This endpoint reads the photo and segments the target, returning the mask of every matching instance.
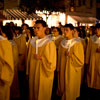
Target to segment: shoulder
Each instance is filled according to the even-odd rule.
[[[2,40],[6,40],[8,39],[0,35],[0,41]]]
[[[83,44],[81,40],[80,42],[76,42],[74,46],[74,48],[83,48]]]

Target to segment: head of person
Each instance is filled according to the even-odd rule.
[[[64,28],[63,24],[60,28],[62,32],[63,35],[64,33]]]
[[[6,37],[8,40],[12,40],[13,38],[13,34],[9,26],[5,26],[1,27],[1,32],[2,36]]]
[[[21,33],[21,29],[19,27],[15,27],[15,33],[14,31],[15,35],[17,35]]]
[[[46,22],[43,20],[37,20],[35,23],[34,27],[34,31],[35,35],[39,37],[40,38],[44,37],[45,35],[45,33],[47,26]]]
[[[47,35],[51,34],[51,29],[47,27],[45,33]]]
[[[62,35],[62,32],[60,28],[56,27],[54,27],[52,31],[52,32],[55,37],[59,35]]]
[[[100,36],[100,24],[96,24],[95,29],[96,27],[96,34],[99,38]]]
[[[78,38],[80,33],[80,28],[78,27],[74,27],[73,37]]]
[[[10,27],[14,27],[14,22],[10,22]]]
[[[74,26],[71,24],[66,24],[64,27],[64,36],[69,39],[73,38]]]
[[[29,26],[27,24],[23,24],[22,26],[22,30],[24,30],[28,29]]]

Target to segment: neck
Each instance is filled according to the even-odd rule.
[[[100,37],[100,35],[97,35],[95,36]]]
[[[68,40],[74,39],[73,38],[72,34],[71,36],[68,37]]]
[[[60,35],[58,34],[57,34],[53,36],[55,36],[56,37]]]
[[[39,36],[39,40],[40,39],[45,37],[45,34],[41,34],[41,36]]]

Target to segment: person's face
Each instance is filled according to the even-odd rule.
[[[18,34],[19,34],[19,30],[15,30],[15,33]]]
[[[100,28],[97,28],[96,31],[97,36],[99,36],[100,38]]]
[[[46,28],[46,32],[45,30],[46,35],[50,34],[50,32],[49,28]]]
[[[52,31],[55,37],[59,35],[59,33],[57,29],[55,27]]]
[[[34,32],[36,36],[41,37],[42,34],[45,34],[46,27],[43,27],[41,23],[37,23],[39,24],[35,24],[34,27]]]
[[[63,34],[64,32],[64,27],[61,27],[61,30]]]
[[[11,27],[14,26],[14,23],[11,22],[10,25]]]
[[[65,37],[69,38],[72,34],[73,33],[73,29],[72,31],[69,27],[65,27],[64,32]]]
[[[77,28],[74,28],[73,37],[77,38],[79,33],[76,29]]]
[[[24,30],[28,29],[27,28],[27,26],[25,25],[21,28]]]

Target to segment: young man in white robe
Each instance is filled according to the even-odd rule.
[[[73,37],[73,32],[74,28],[72,24],[66,24],[65,27],[65,39],[61,41],[61,43],[58,50],[58,71],[59,75],[58,80],[58,88],[57,93],[60,97],[61,95],[61,100],[75,100],[80,96],[80,92],[81,78],[81,68],[83,67],[84,63],[84,53],[83,46],[81,42],[74,38]]]
[[[90,95],[91,99],[99,100],[100,98],[100,24],[96,24],[96,34],[90,37],[87,47],[86,56],[87,71],[87,82],[88,88]]]
[[[1,29],[0,28],[0,32],[2,35],[0,35],[0,100],[10,100],[10,87],[12,83],[14,74],[14,69],[13,58],[12,47],[10,43],[7,39],[8,38],[3,37],[3,35],[2,37],[3,33]]]
[[[50,36],[45,34],[46,26],[46,22],[42,20],[37,20],[35,23],[34,27],[34,31],[36,36],[32,39],[30,41],[28,52],[27,66],[27,70],[26,74],[29,75],[29,100],[51,100],[52,88],[53,86],[54,72],[56,68],[56,48],[55,44],[50,37]]]

